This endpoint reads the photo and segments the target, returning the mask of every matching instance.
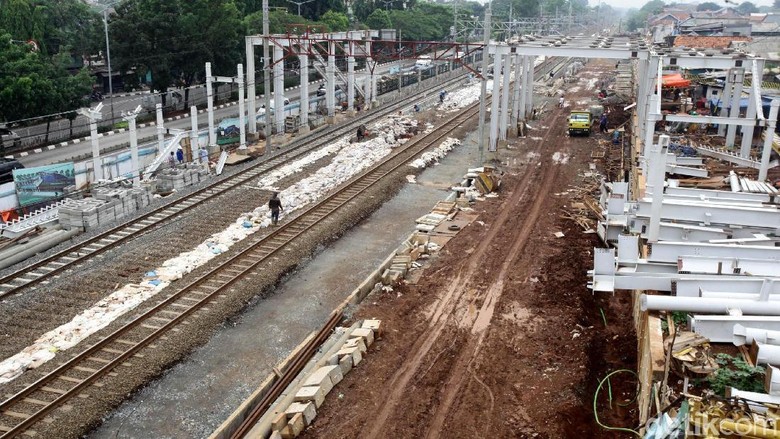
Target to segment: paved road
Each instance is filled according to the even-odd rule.
[[[74,158],[91,152],[91,142],[87,141],[50,150],[44,149],[39,153],[34,153],[17,159],[27,167],[42,166],[47,164],[68,161]],[[101,151],[114,148],[120,145],[129,144],[129,133],[125,132],[105,136],[100,138],[100,147]],[[220,109],[215,109],[215,124],[226,118],[238,117],[238,104]],[[143,96],[133,96],[115,104],[114,112],[132,110],[138,103],[138,99]],[[185,117],[179,120],[169,121],[164,124],[164,128],[189,130],[192,126],[189,117]],[[156,137],[158,129],[154,126],[146,126],[137,130],[138,140],[142,139]],[[294,103],[300,100],[300,88],[285,91],[285,97]],[[391,67],[397,66],[396,62],[378,66],[375,73],[381,75],[388,73]],[[208,121],[206,112],[198,115],[198,124],[201,129],[207,127]],[[321,81],[310,83],[309,92],[310,96],[315,99],[318,85]],[[362,73],[356,71],[356,83],[361,84],[364,77]],[[258,97],[256,105],[260,108],[264,103],[263,99]],[[407,62],[404,66],[408,69],[414,62]],[[107,115],[107,108],[104,103],[103,114]],[[143,144],[152,144],[155,142],[148,142]],[[227,89],[224,85],[222,88]]]

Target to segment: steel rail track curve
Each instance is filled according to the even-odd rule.
[[[269,390],[250,412],[235,431],[230,434],[231,439],[240,439],[246,436],[265,413],[271,406],[275,400],[279,398],[287,387],[303,369],[314,354],[319,346],[327,340],[328,336],[340,319],[333,321],[334,316],[342,316],[344,309],[338,308],[332,313],[331,317],[312,340],[299,352],[294,356],[290,366],[282,375],[278,377]],[[571,59],[565,58],[561,60],[547,60],[538,66],[535,72],[535,76],[543,77],[558,66],[567,64]],[[479,104],[473,104],[466,112],[474,109]],[[477,114],[473,113],[470,117]]]
[[[197,318],[196,312],[209,310],[206,306],[226,296],[227,289],[294,242],[298,238],[315,227],[422,152],[449,134],[477,114],[476,103],[430,133],[408,142],[392,152],[379,163],[372,166],[268,235],[254,239],[248,248],[224,261],[205,274],[183,286],[160,303],[75,356],[0,404],[2,419],[0,426],[0,438],[9,438],[19,435],[68,400],[77,396],[91,386],[102,386],[98,380],[124,364],[134,356],[144,357],[138,352],[157,341],[165,339],[165,335],[174,330],[188,318]],[[341,317],[337,311],[329,320],[328,325],[335,325]],[[312,349],[306,348],[301,354],[311,355]],[[330,330],[322,329],[320,335]]]
[[[3,419],[0,428],[1,438],[9,438],[20,434],[66,401],[76,396],[138,353],[142,349],[158,340],[196,312],[224,296],[224,291],[307,232],[423,151],[456,129],[461,124],[476,114],[475,105],[421,138],[411,141],[394,151],[381,162],[372,166],[270,234],[255,240],[247,249],[228,259],[182,288],[154,307],[125,325],[0,404]],[[14,425],[7,425],[12,418],[20,421]],[[28,414],[30,407],[40,407]]]
[[[35,263],[0,278],[0,299],[18,293],[25,288],[44,282],[65,271],[71,269],[100,254],[145,233],[163,223],[178,217],[204,202],[210,201],[244,184],[281,165],[292,161],[346,134],[351,134],[354,129],[361,124],[374,121],[393,113],[397,110],[418,100],[422,91],[387,106],[380,107],[361,118],[349,122],[349,123],[321,131],[315,131],[288,144],[284,153],[269,157],[265,160],[218,181],[212,183],[185,196],[112,228],[78,244],[69,247]],[[449,87],[463,81],[459,76],[436,86]]]

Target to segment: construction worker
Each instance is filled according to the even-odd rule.
[[[357,139],[359,142],[361,141],[365,138],[367,134],[367,130],[365,126],[365,125],[362,124],[358,127],[357,132]]]
[[[203,164],[208,170],[209,162],[209,154],[205,146],[201,146],[199,152],[200,160],[201,164]]]
[[[606,113],[602,113],[600,120],[599,129],[600,127],[600,133],[605,133],[608,131],[607,128],[607,117]]]
[[[565,100],[563,95],[561,95],[559,99],[559,108],[564,108],[564,106]]]
[[[170,156],[168,158],[168,163],[170,168],[173,169],[176,167],[176,161],[175,152],[171,151],[170,154]]]
[[[441,90],[439,95],[440,101],[440,103],[443,103],[446,95],[446,91],[445,90]]]
[[[279,213],[283,208],[280,200],[278,197],[278,192],[274,192],[268,204],[271,214],[272,225],[276,225],[278,223]]]

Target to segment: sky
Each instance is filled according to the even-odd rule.
[[[628,9],[631,8],[640,8],[649,0],[603,0],[604,3],[616,8]],[[749,0],[758,6],[771,6],[774,0]],[[725,6],[734,6],[722,0],[712,0],[714,3]],[[600,2],[597,0],[589,0],[589,4],[592,6],[596,6]],[[690,1],[690,3],[700,3],[703,1]],[[745,0],[735,0],[738,4]],[[671,3],[673,1],[665,0],[666,3]],[[686,1],[678,1],[681,2],[688,2]]]

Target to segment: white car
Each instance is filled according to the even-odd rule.
[[[285,106],[290,104],[290,100],[288,98],[284,97],[283,96],[283,101]],[[271,109],[274,109],[275,102],[275,98],[273,97],[272,96],[270,105]],[[261,108],[265,108],[265,104],[263,102],[263,104],[261,107]],[[260,101],[265,102],[264,98]]]

